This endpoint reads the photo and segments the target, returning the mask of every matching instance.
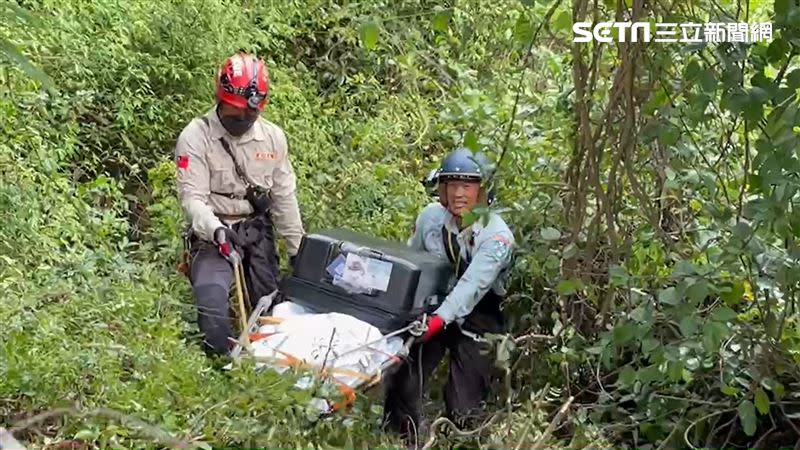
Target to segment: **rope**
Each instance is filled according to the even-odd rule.
[[[409,331],[413,329],[417,326],[416,323],[412,323],[412,324],[385,335],[380,338],[373,341],[360,346],[354,348],[340,354],[335,357],[332,362],[336,361],[340,358],[349,354],[366,349],[376,351],[370,348],[372,346],[390,338],[404,333]]]
[[[379,350],[370,348],[370,347],[390,338],[402,334],[411,330],[419,325],[415,322],[407,326],[385,335],[380,338],[349,350],[336,356],[331,362],[335,362],[340,358],[349,354],[366,349],[378,352],[384,353]],[[280,324],[285,319],[268,316],[266,317],[259,317],[258,321],[263,324]],[[253,333],[258,336],[261,333]],[[262,335],[260,338],[267,337]]]
[[[286,352],[276,349],[272,349],[277,353],[281,354],[285,359],[278,358],[274,357],[249,355],[250,357],[259,362],[273,363],[279,365],[301,369],[306,369],[318,372],[320,376],[342,375],[357,378],[365,382],[369,382],[373,380],[374,376],[351,370],[342,368],[330,367],[322,369],[318,366],[310,364]]]
[[[242,333],[246,333],[248,331],[247,322],[247,314],[243,297],[242,286],[243,275],[241,265],[238,261],[234,266],[234,271],[236,290],[236,298],[238,305]]]

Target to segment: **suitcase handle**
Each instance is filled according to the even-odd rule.
[[[356,245],[346,241],[339,241],[339,248],[341,252],[352,253],[356,254],[360,256],[373,256],[381,260],[387,260],[385,254],[381,252],[368,247],[360,247]]]

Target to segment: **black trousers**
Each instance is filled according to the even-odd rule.
[[[420,442],[425,440],[426,434],[422,411],[422,395],[433,372],[448,350],[450,358],[448,379],[444,389],[445,404],[448,418],[460,427],[471,427],[475,425],[482,409],[482,404],[490,390],[494,358],[489,344],[477,341],[462,333],[458,324],[450,324],[439,334],[426,343],[416,345],[411,348],[407,363],[387,379],[384,408],[384,422],[386,429],[398,433],[408,442]],[[477,332],[483,331],[500,332],[504,327],[498,310],[497,314],[474,314],[466,325],[479,322],[490,326],[484,327],[471,327],[470,331]]]
[[[229,338],[234,337],[229,308],[230,291],[234,284],[234,274],[232,265],[220,254],[215,244],[192,237],[191,242],[191,268],[190,279],[196,304],[198,325],[203,335],[203,347],[207,355],[226,355],[233,346]],[[277,289],[279,276],[279,263],[275,244],[273,224],[267,216],[260,216],[234,224],[232,228],[238,237],[234,246],[242,257],[242,267],[252,308],[262,296],[268,295]]]

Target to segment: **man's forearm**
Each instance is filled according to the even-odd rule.
[[[214,231],[223,225],[219,218],[214,214],[212,209],[205,203],[197,199],[189,199],[184,202],[184,208],[191,221],[193,230],[202,240],[213,241]]]
[[[298,252],[299,246],[304,233],[298,202],[295,195],[290,195],[285,197],[281,197],[273,198],[274,202],[272,210],[272,215],[278,234],[285,239],[288,255],[293,256]]]

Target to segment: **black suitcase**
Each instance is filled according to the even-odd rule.
[[[404,243],[382,239],[344,229],[331,229],[303,236],[292,275],[281,282],[281,291],[287,299],[318,313],[336,312],[350,315],[373,325],[385,334],[404,327],[425,312],[431,313],[446,296],[453,269],[449,261],[426,252],[413,251]],[[354,290],[351,285],[346,287],[340,272],[331,268],[351,254],[354,260],[360,259],[372,272],[379,274],[372,278],[362,280],[376,280],[366,288]],[[358,264],[350,264],[351,268],[358,268]]]

